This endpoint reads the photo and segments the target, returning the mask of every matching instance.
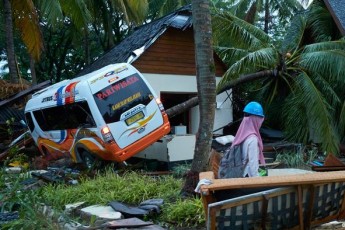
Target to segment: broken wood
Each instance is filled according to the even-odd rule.
[[[26,89],[27,90],[22,91],[7,99],[1,101],[0,104],[0,108],[7,105],[11,104],[20,99],[34,92],[42,89],[50,85],[52,81],[48,80],[46,81],[45,81],[36,85]]]
[[[106,223],[106,227],[110,229],[127,228],[143,227],[151,225],[153,225],[153,223],[151,222],[146,222],[134,217],[134,218],[123,219],[111,221]]]

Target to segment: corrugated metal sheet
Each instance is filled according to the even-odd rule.
[[[3,107],[5,108],[1,108],[0,113],[0,121],[5,122],[8,120],[11,120],[9,119],[14,118],[16,122],[17,121],[24,120],[24,109],[16,109],[8,107]]]

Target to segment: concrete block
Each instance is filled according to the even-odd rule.
[[[120,212],[116,212],[114,209],[109,206],[93,205],[94,206],[89,206],[82,209],[80,211],[83,216],[95,216],[98,218],[110,220],[115,220],[120,219],[122,218],[122,214]]]

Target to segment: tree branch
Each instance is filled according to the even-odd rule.
[[[219,94],[236,86],[242,84],[252,81],[267,77],[274,77],[275,75],[275,71],[273,70],[265,70],[259,72],[245,75],[238,78],[229,82],[229,83],[225,85],[221,88],[217,90],[217,94]],[[169,118],[173,117],[184,112],[189,109],[197,105],[198,105],[198,96],[196,96],[184,102],[170,108],[166,110],[166,112]]]

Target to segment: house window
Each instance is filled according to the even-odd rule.
[[[197,95],[194,93],[171,93],[161,92],[161,97],[160,97],[164,107],[166,110],[174,106],[184,102],[193,97]],[[187,133],[190,133],[190,128],[191,124],[190,119],[190,112],[189,110],[182,113],[181,113],[171,118],[169,118],[170,125],[173,126],[178,126],[182,124],[182,125],[186,126]]]

